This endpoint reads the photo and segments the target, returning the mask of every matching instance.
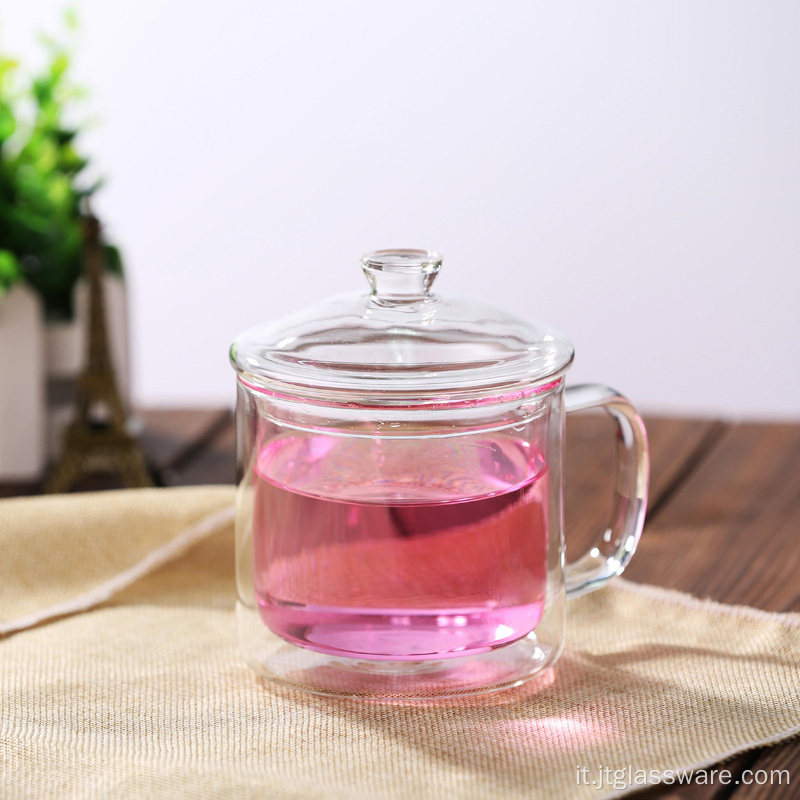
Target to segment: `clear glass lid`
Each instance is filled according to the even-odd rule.
[[[317,397],[340,392],[411,397],[480,395],[517,389],[555,379],[572,362],[572,344],[550,328],[520,318],[475,298],[432,292],[432,285],[442,265],[442,257],[434,251],[399,249],[370,252],[360,260],[370,290],[335,297],[271,323],[250,329],[237,338],[230,350],[231,360],[242,380],[256,388]]]

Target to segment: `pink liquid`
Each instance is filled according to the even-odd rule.
[[[509,438],[462,437],[459,444],[447,439],[420,441],[286,434],[271,441],[260,453],[254,472],[254,581],[261,617],[271,631],[300,646],[334,655],[397,660],[419,660],[480,653],[527,635],[540,621],[545,592],[548,532],[548,475],[541,454],[525,442]]]

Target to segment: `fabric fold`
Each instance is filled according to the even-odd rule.
[[[155,489],[132,490],[4,500],[0,505],[0,635],[30,627],[49,619],[85,610],[105,601],[129,585],[161,567],[219,528],[233,521],[234,488],[230,487],[192,487],[171,492]]]

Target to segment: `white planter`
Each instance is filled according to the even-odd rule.
[[[45,464],[45,351],[41,303],[37,295],[24,284],[18,284],[0,299],[0,481],[23,481],[36,480],[42,476]]]
[[[88,286],[82,278],[75,288],[74,301],[75,316],[71,322],[50,323],[46,327],[47,427],[47,450],[50,460],[60,452],[64,427],[72,420],[77,379],[85,365],[88,324]],[[107,273],[104,277],[104,293],[108,342],[119,393],[124,407],[130,413],[130,370],[127,292],[124,280],[115,275]]]

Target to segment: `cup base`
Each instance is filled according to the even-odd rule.
[[[481,654],[436,660],[400,661],[341,657],[308,650],[289,643],[272,633],[263,623],[256,610],[238,602],[236,609],[239,642],[247,662],[257,674],[282,685],[320,695],[344,698],[405,701],[419,701],[475,695],[503,690],[522,684],[553,663],[558,655],[554,648],[538,639],[535,631],[516,641]]]

